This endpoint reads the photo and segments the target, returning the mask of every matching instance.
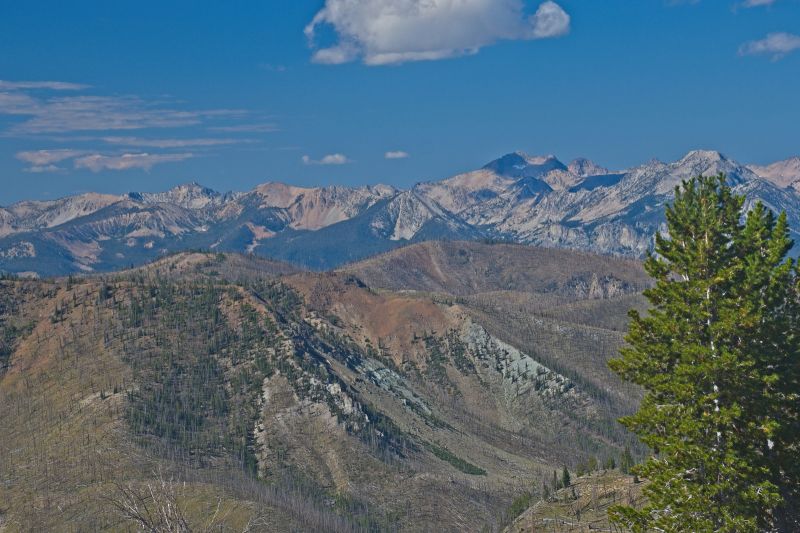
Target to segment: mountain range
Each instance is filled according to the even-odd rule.
[[[101,272],[142,264],[167,254],[190,249],[251,253],[323,271],[410,243],[432,240],[493,240],[550,247],[560,247],[641,258],[651,247],[655,233],[664,229],[664,209],[680,181],[699,175],[725,173],[736,192],[746,195],[749,203],[761,201],[775,211],[786,211],[792,228],[800,228],[800,157],[764,166],[744,165],[715,151],[694,150],[676,162],[653,161],[623,171],[611,171],[583,158],[564,164],[553,156],[530,156],[518,151],[504,156],[479,169],[438,181],[420,183],[405,191],[389,186],[301,188],[281,183],[265,183],[248,192],[221,193],[191,182],[161,193],[130,193],[123,195],[88,193],[52,201],[23,201],[0,209],[0,271],[43,276],[83,272]]]

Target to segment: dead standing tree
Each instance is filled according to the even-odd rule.
[[[178,502],[176,483],[171,479],[166,479],[160,470],[154,479],[143,484],[129,483],[115,483],[115,492],[106,499],[121,515],[126,521],[133,522],[140,531],[151,533],[189,533],[191,529]]]

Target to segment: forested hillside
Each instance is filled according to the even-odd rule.
[[[637,392],[602,370],[620,345],[624,313],[645,281],[635,264],[575,253],[573,273],[551,269],[547,250],[499,287],[491,280],[505,262],[504,247],[470,243],[464,264],[473,264],[475,285],[483,289],[468,296],[443,283],[434,294],[402,282],[387,292],[375,278],[361,279],[358,264],[347,271],[317,274],[244,256],[196,253],[171,256],[149,266],[109,276],[39,280],[4,279],[0,285],[0,474],[0,524],[9,530],[98,530],[132,527],[129,504],[149,489],[185,513],[195,531],[214,525],[226,530],[495,530],[505,523],[509,506],[521,494],[539,489],[555,468],[620,457],[626,445],[638,453],[635,441],[615,423],[616,418],[631,411]]]

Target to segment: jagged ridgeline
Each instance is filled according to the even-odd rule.
[[[229,531],[255,530],[453,530],[499,528],[512,500],[541,486],[555,468],[576,466],[591,457],[617,457],[636,442],[614,422],[632,408],[638,392],[617,382],[604,366],[619,346],[626,307],[641,304],[638,293],[648,282],[636,263],[578,253],[557,270],[567,252],[533,251],[525,247],[468,243],[423,244],[330,273],[308,274],[277,263],[233,255],[194,253],[174,255],[142,268],[111,276],[49,280],[0,280],[0,523],[14,530],[116,530],[129,525],[117,508],[122,496],[162,481],[198,530],[212,523]],[[401,262],[418,270],[417,280],[439,280],[436,287],[398,281],[387,266]],[[511,276],[514,260],[530,265],[521,275]],[[459,283],[474,287],[468,295]]]
[[[106,272],[142,264],[175,252],[198,249],[255,254],[324,271],[409,244],[435,240],[491,240],[641,257],[652,248],[654,233],[664,230],[664,206],[672,200],[674,187],[693,176],[725,173],[737,194],[745,194],[750,202],[761,201],[777,212],[787,211],[791,228],[800,227],[800,160],[795,158],[766,167],[747,167],[717,152],[697,150],[672,163],[653,161],[625,170],[611,171],[582,158],[565,165],[553,156],[534,157],[521,153],[510,153],[474,171],[400,190],[384,185],[351,188],[339,186],[304,188],[278,183],[264,183],[247,192],[222,194],[193,183],[179,186],[162,193],[130,193],[122,196],[90,193],[49,201],[25,201],[0,208],[0,272],[47,276],[83,272]]]

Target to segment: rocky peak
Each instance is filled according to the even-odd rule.
[[[570,172],[579,177],[585,177],[609,174],[609,170],[586,158],[576,158],[566,166]]]
[[[262,207],[268,207],[287,208],[293,204],[300,195],[313,191],[315,189],[299,187],[277,182],[268,182],[255,187],[254,192],[262,198]]]
[[[793,157],[788,159],[776,162],[765,166],[751,165],[746,167],[762,178],[780,187],[792,187],[797,190],[800,190],[800,157]]]
[[[128,197],[133,200],[147,204],[162,203],[175,205],[189,209],[201,209],[213,204],[218,203],[224,196],[218,192],[194,182],[189,183],[181,184],[172,188],[167,191],[158,193],[129,193]]]
[[[711,176],[721,173],[726,174],[729,184],[737,185],[756,177],[751,171],[717,151],[705,150],[696,150],[690,152],[679,161],[670,166],[670,174],[679,180],[692,178],[700,175]]]
[[[686,163],[697,161],[710,161],[717,162],[729,159],[720,152],[713,150],[692,150],[685,155],[679,162],[681,163],[688,162]]]

